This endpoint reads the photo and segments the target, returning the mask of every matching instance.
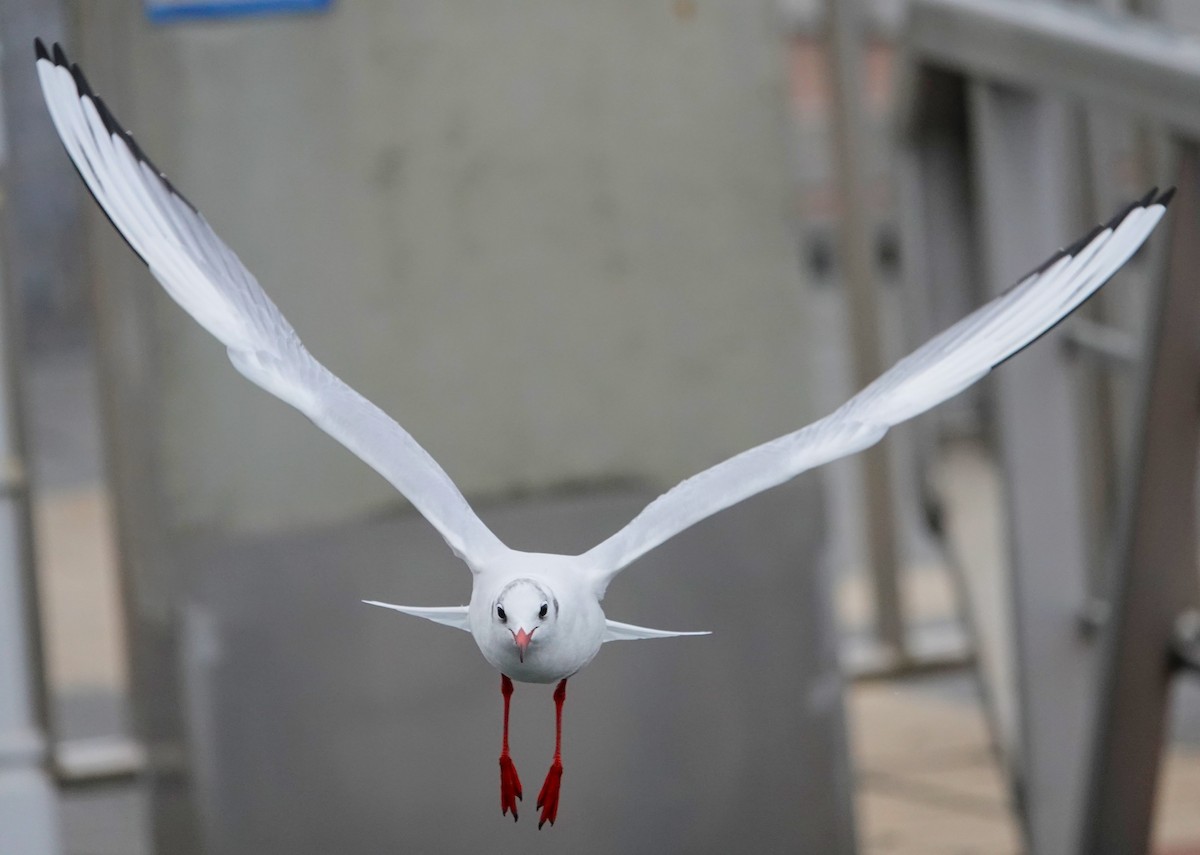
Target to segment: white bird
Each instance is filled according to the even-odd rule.
[[[372,603],[470,632],[486,660],[501,672],[504,720],[501,760],[501,813],[516,812],[523,791],[508,750],[508,713],[513,681],[555,683],[556,735],[554,759],[538,797],[539,825],[556,820],[561,776],[561,720],[567,680],[590,662],[606,641],[706,634],[655,630],[607,620],[600,603],[617,573],[643,554],[706,517],[816,467],[878,443],[888,429],[954,396],[1048,331],[1103,285],[1143,243],[1165,212],[1173,192],[1153,191],[1035,269],[1007,291],[914,351],[831,414],[799,430],[743,452],[684,481],[653,501],[621,530],[580,556],[510,550],[482,522],[444,471],[403,428],[316,361],[252,275],[118,123],[56,43],[51,55],[39,39],[35,45],[40,86],[59,136],[93,197],[168,294],[226,347],[234,367],[248,379],[292,405],[387,479],[424,515],[472,572],[472,592],[468,606],[431,608]]]

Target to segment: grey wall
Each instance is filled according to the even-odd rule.
[[[381,855],[385,853],[731,853],[735,852],[851,854],[851,778],[846,761],[837,655],[825,581],[817,569],[821,513],[812,475],[706,521],[648,556],[614,584],[604,607],[614,619],[667,628],[714,630],[711,637],[608,643],[594,662],[569,682],[564,713],[562,800],[557,825],[537,831],[534,802],[554,750],[552,686],[517,684],[512,703],[512,751],[525,791],[519,823],[500,816],[497,767],[502,710],[498,674],[484,662],[468,634],[359,604],[362,597],[417,603],[460,603],[467,586],[459,564],[423,522],[411,515],[336,527],[315,527],[297,537],[263,536],[191,545],[183,560],[195,572],[183,619],[197,788],[206,816],[204,839],[213,855]],[[581,549],[634,513],[652,495],[644,491],[613,491],[563,500],[526,500],[492,508],[487,521],[507,540],[566,552]],[[181,847],[173,838],[160,851],[177,855]]]
[[[155,28],[142,22],[138,5],[77,7],[88,69],[113,108],[256,273],[319,359],[401,420],[446,467],[501,537],[520,549],[582,551],[631,517],[657,490],[750,445],[796,428],[809,419],[804,295],[794,243],[782,33],[771,1],[674,3],[667,0],[342,0],[328,17]],[[548,692],[521,686],[514,746],[528,796],[516,831],[497,813],[498,679],[465,635],[358,605],[359,598],[446,604],[466,601],[468,576],[428,526],[408,513],[385,482],[292,411],[239,378],[218,347],[170,304],[98,218],[93,242],[123,556],[133,611],[140,730],[156,761],[152,808],[159,851],[232,853],[610,851],[852,851],[851,805],[831,611],[817,561],[822,545],[821,501],[811,476],[723,514],[647,556],[605,601],[615,620],[718,631],[713,645],[616,644],[571,685],[562,827],[537,836],[532,802],[548,762]]]
[[[681,17],[670,2],[356,2],[340,2],[328,17],[150,28],[129,4],[123,69],[129,87],[112,107],[255,272],[320,360],[406,425],[471,496],[492,496],[594,479],[635,478],[664,486],[749,445],[795,428],[805,420],[804,321],[791,223],[782,43],[772,3],[702,3]],[[223,351],[156,294],[162,464],[169,518],[178,527],[252,529],[343,518],[395,504],[393,489],[295,414],[250,386],[225,365]]]

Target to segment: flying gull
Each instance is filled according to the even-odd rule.
[[[169,295],[224,346],[234,367],[248,379],[296,408],[394,485],[436,529],[473,574],[470,605],[433,608],[368,602],[470,632],[486,660],[500,672],[505,717],[500,765],[502,813],[516,815],[522,787],[508,748],[508,712],[514,681],[555,684],[556,727],[554,759],[537,799],[539,826],[556,821],[562,772],[561,727],[567,681],[596,656],[604,642],[703,634],[648,629],[607,619],[600,604],[610,583],[630,562],[706,517],[813,468],[857,452],[878,442],[888,429],[956,395],[1047,332],[1096,291],[1131,257],[1162,217],[1174,191],[1151,192],[1046,261],[1005,292],[908,355],[831,414],[803,428],[743,452],[685,480],[653,501],[621,530],[579,556],[526,552],[509,549],[478,517],[443,469],[400,425],[317,362],[254,278],[205,220],[148,159],[56,43],[51,53],[37,40],[36,65],[44,97],[61,140],[93,197]]]

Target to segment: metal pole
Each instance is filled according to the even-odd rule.
[[[1006,510],[1010,536],[1009,559],[1010,635],[1017,693],[1017,745],[1018,802],[1030,851],[1044,855],[1070,852],[1091,715],[1093,651],[1078,630],[1080,613],[1088,598],[1088,544],[1085,532],[1084,477],[1078,448],[1079,416],[1074,405],[1075,375],[1061,329],[1034,345],[992,378],[989,387],[994,395],[997,446],[1007,482]],[[1062,190],[1062,177],[1068,173],[1072,153],[1066,147],[1068,122],[1061,101],[1030,91],[974,81],[969,86],[985,277],[991,291],[998,293],[1024,273],[1027,258],[1040,256],[1073,235],[1069,205]]]
[[[919,122],[909,122],[899,137],[896,168],[899,209],[906,212],[900,223],[904,263],[904,300],[912,344],[923,342],[977,305],[983,294],[965,286],[981,280],[975,208],[970,192],[971,163],[966,84],[962,77],[924,66],[913,79],[924,103]],[[962,560],[961,539],[944,528],[939,509],[942,490],[927,482],[923,499],[936,516],[935,532],[958,599],[962,622],[967,635],[993,744],[1010,780],[1016,751],[1015,687],[1008,630],[1012,620],[1006,575],[998,567]],[[964,395],[952,411],[944,406],[918,421],[918,465],[927,480],[939,435],[961,433],[965,426],[977,427],[981,403]]]
[[[14,361],[16,352],[9,329],[15,288],[22,280],[10,272],[16,267],[13,255],[13,218],[8,204],[0,200],[4,231],[2,259],[6,274],[0,282],[0,852],[45,855],[60,852],[56,795],[49,770],[44,701],[40,686],[41,652],[33,574],[30,562],[28,500],[17,428]],[[7,190],[13,181],[7,155],[7,110],[0,117],[0,186]],[[0,56],[0,68],[7,72],[7,65]]]
[[[865,141],[866,133],[862,104],[860,6],[856,0],[826,0],[827,52],[832,73],[834,156],[841,208],[839,235],[844,285],[849,309],[855,385],[860,388],[873,381],[883,370],[873,259],[873,243],[868,213]],[[891,664],[901,665],[908,657],[899,574],[898,536],[893,501],[888,443],[881,443],[861,454],[865,501],[867,561],[872,574],[877,638]]]
[[[0,380],[0,457],[4,468],[0,483],[0,852],[42,855],[59,852],[57,807],[47,763],[48,753],[36,685],[38,669],[35,614],[27,562],[25,497],[20,459],[12,445],[11,418],[12,392],[6,376]],[[7,338],[2,328],[7,318],[6,307],[0,309],[0,351],[6,350]],[[0,374],[8,375],[8,364],[0,364]],[[0,363],[7,363],[7,353],[0,353]]]
[[[128,752],[126,760],[142,761],[150,851],[186,855],[220,847],[208,838],[201,816],[184,707],[188,699],[180,634],[177,569],[163,514],[161,477],[155,416],[158,366],[152,340],[154,308],[146,296],[156,287],[145,268],[112,233],[99,210],[89,203],[88,214],[98,226],[90,230],[85,252],[90,268],[107,471],[112,493],[130,659],[132,710],[140,752]],[[78,27],[79,50],[91,75],[115,101],[128,100],[131,51],[137,47],[136,30],[128,18],[135,13],[85,5],[80,8]],[[58,173],[74,179],[58,151]]]
[[[1076,850],[1081,855],[1123,855],[1148,851],[1161,752],[1164,744],[1177,621],[1197,601],[1195,481],[1200,430],[1196,396],[1200,390],[1200,294],[1194,271],[1200,262],[1195,236],[1200,226],[1200,148],[1191,142],[1183,147],[1179,173],[1179,195],[1172,209],[1169,273],[1157,309],[1140,391],[1143,397],[1130,488],[1125,501],[1109,617],[1103,629],[1100,683],[1093,702],[1097,711],[1084,809]]]

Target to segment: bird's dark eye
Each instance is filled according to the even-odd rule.
[[[506,622],[507,616],[505,611],[502,606],[497,605],[496,609],[498,618],[503,622]]]
[[[540,608],[538,613],[538,617],[542,619],[546,618],[548,611],[548,605],[545,603],[543,603]]]

